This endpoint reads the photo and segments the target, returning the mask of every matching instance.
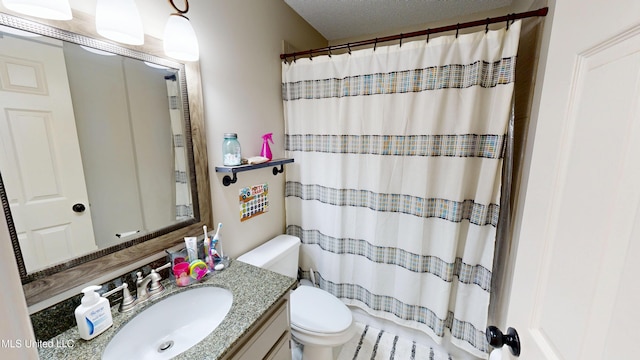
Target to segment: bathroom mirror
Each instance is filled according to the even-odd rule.
[[[143,46],[125,47],[101,40],[94,32],[93,17],[74,11],[74,20],[67,22],[36,20],[0,13],[0,193],[28,304],[34,304],[124,266],[160,253],[211,223],[207,162],[203,125],[198,63],[180,63],[164,58],[160,41],[147,36]]]

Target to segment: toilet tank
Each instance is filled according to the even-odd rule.
[[[254,249],[238,257],[237,260],[259,267],[267,269],[293,278],[297,278],[300,238],[290,235],[279,235]]]

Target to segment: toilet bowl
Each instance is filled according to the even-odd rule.
[[[323,290],[310,286],[301,286],[291,293],[291,332],[294,340],[303,345],[303,360],[333,359],[333,348],[345,344],[354,334],[353,317],[346,305],[333,295]]]
[[[333,349],[347,342],[355,333],[352,313],[345,304],[333,295],[321,289],[304,284],[292,291],[290,298],[290,318],[291,334],[294,340],[303,346],[302,353],[302,360],[333,360]],[[296,277],[298,268],[298,253],[301,239],[290,235],[280,235],[253,250],[239,257],[237,260],[274,271],[290,277]]]

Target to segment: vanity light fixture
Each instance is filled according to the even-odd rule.
[[[70,5],[68,0],[2,0],[3,5],[8,9],[16,12],[30,16],[55,20],[72,20],[72,14]]]
[[[163,40],[163,45],[165,54],[170,57],[178,60],[187,61],[197,61],[199,58],[199,46],[196,34],[188,18],[184,14],[188,13],[189,7],[188,0],[184,0],[185,5],[185,9],[181,10],[175,5],[173,0],[168,0],[176,12],[171,14],[165,26]]]
[[[96,29],[98,33],[108,39],[121,43],[133,45],[142,45],[144,42],[144,33],[140,15],[134,0],[98,0],[96,7]]]

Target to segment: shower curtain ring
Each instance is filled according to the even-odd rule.
[[[456,28],[456,33],[455,37],[458,38],[459,31],[460,25],[460,23],[457,23]]]
[[[312,56],[312,49],[310,49],[309,52],[309,58],[312,62],[313,61]]]
[[[485,34],[488,33],[489,30],[490,18],[487,18],[486,21],[485,30]]]
[[[427,36],[426,41],[428,45],[430,38],[430,33],[431,29],[429,27],[427,30]]]
[[[399,47],[402,47],[403,37],[403,33],[400,33],[400,38]]]
[[[507,14],[506,26],[506,30],[509,30],[510,22],[511,14]]]
[[[375,39],[374,47],[373,51],[374,49],[374,53],[376,51],[378,40],[377,36]]]
[[[347,43],[348,53],[350,56],[351,54],[351,52],[350,43]]]
[[[329,46],[328,49],[328,57],[330,58],[332,57],[331,46]]]

